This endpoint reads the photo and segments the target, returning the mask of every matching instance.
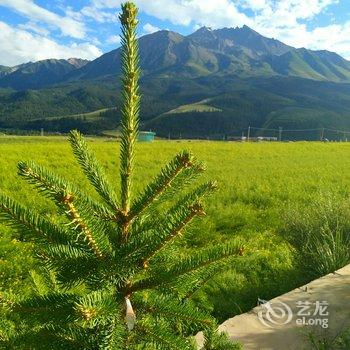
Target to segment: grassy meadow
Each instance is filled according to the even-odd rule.
[[[348,218],[347,206],[350,190],[350,143],[242,143],[187,141],[157,141],[153,143],[138,143],[137,165],[135,194],[139,191],[176,152],[182,149],[190,149],[200,159],[206,163],[207,171],[199,181],[207,179],[218,179],[220,190],[207,201],[207,217],[194,223],[186,234],[186,249],[195,249],[200,246],[229,240],[238,237],[245,242],[245,253],[232,268],[219,275],[194,296],[195,300],[214,314],[220,321],[256,306],[257,298],[269,299],[306,282],[322,272],[310,273],[302,264],[288,238],[290,231],[299,230],[303,236],[303,228],[310,233],[314,222],[315,233],[324,217],[318,214],[324,210],[328,216],[333,217],[332,210],[343,208],[336,225]],[[45,216],[55,212],[55,207],[50,201],[37,194],[35,190],[17,176],[16,164],[20,160],[34,160],[40,164],[78,184],[80,188],[97,198],[73,158],[68,142],[62,137],[17,137],[1,136],[0,141],[0,191],[30,207],[34,207]],[[35,287],[35,260],[31,252],[31,244],[11,229],[0,225],[0,300],[13,294],[29,294]],[[108,139],[92,139],[88,139],[111,180],[117,185],[119,179],[118,166],[118,142]],[[4,334],[1,327],[9,329],[13,326],[4,319],[0,327],[0,339]]]

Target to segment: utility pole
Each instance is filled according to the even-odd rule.
[[[324,134],[325,128],[322,128],[321,133],[321,143],[324,139]]]
[[[247,139],[248,143],[250,140],[250,132],[251,128],[252,127],[248,126]]]
[[[279,140],[281,143],[282,139],[282,134],[283,128],[281,127],[279,127]]]

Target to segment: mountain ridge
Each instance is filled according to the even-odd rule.
[[[139,41],[141,67],[144,75],[151,74],[182,74],[186,76],[198,76],[216,73],[228,73],[236,74],[242,77],[253,76],[275,75],[294,76],[319,80],[350,82],[350,62],[335,53],[326,50],[320,51],[293,48],[275,39],[266,38],[247,26],[240,27],[211,30],[205,26],[188,36],[184,36],[175,32],[163,30],[141,37]],[[119,71],[120,63],[120,48],[103,55],[69,75],[69,79],[92,79],[108,75],[112,75]],[[316,56],[334,71],[340,74],[323,73],[325,67],[317,68],[313,67],[301,57],[301,50],[305,50],[312,56]],[[281,68],[278,58],[291,52],[295,53],[289,67]]]
[[[274,39],[264,37],[249,27],[213,29],[204,27],[187,36],[164,30],[144,36],[139,39],[140,59],[142,74],[140,79],[142,96],[141,113],[141,126],[147,130],[151,129],[164,136],[174,133],[188,137],[214,137],[230,134],[241,134],[250,124],[257,127],[314,128],[325,127],[350,129],[350,62],[335,53],[324,50],[308,50],[304,48],[294,48]],[[47,60],[37,63],[23,64],[21,68],[0,78],[0,124],[0,129],[11,129],[66,131],[76,128],[89,134],[117,128],[120,117],[120,96],[115,92],[120,86],[120,48],[104,54],[91,62],[82,63],[57,60]],[[0,72],[8,71],[9,67],[0,68]],[[87,116],[86,112],[102,111]]]
[[[297,76],[303,78],[344,82],[350,82],[350,62],[333,52],[325,50],[310,50],[303,48],[295,48],[275,39],[265,37],[245,25],[243,27],[214,29],[203,27],[187,36],[171,31],[163,30],[143,36],[139,39],[140,55],[140,61],[143,75],[152,74],[195,76],[201,76],[215,73],[234,74],[242,77],[274,75],[291,76]],[[31,62],[14,67],[0,67],[0,87],[17,89],[38,89],[61,82],[77,80],[88,80],[120,73],[120,47],[104,54],[92,61],[77,59],[60,60],[54,59],[49,59],[36,62]],[[39,66],[46,66],[45,77],[37,77],[35,73],[40,70]],[[32,74],[28,74],[27,67],[31,67]],[[67,66],[63,67],[63,61]],[[20,84],[23,77],[23,85]]]
[[[0,78],[0,87],[11,88],[17,90],[36,89],[55,84],[61,81],[69,72],[82,67],[90,61],[78,58],[60,59],[53,59],[47,59],[34,62],[29,62],[11,67],[4,67],[4,74]],[[1,73],[1,66],[0,71]]]

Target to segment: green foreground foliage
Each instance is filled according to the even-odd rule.
[[[283,235],[295,248],[297,253],[296,258],[299,265],[311,279],[333,272],[349,263],[350,259],[350,210],[348,201],[340,199],[336,196],[330,193],[320,194],[318,201],[294,210],[288,212],[286,218],[286,226],[283,231]]]
[[[217,189],[216,182],[208,181],[182,195],[183,190],[206,169],[189,151],[180,151],[141,192],[132,199],[135,149],[138,132],[140,101],[138,81],[140,73],[136,30],[138,22],[136,6],[131,2],[125,2],[119,17],[122,25],[122,66],[123,76],[120,157],[120,193],[111,185],[96,158],[79,132],[71,131],[69,140],[75,156],[87,179],[100,197],[100,201],[95,201],[82,191],[79,187],[31,161],[18,163],[18,174],[45,196],[51,199],[59,209],[56,216],[47,218],[31,208],[26,208],[9,197],[0,195],[0,212],[2,219],[34,244],[34,251],[38,259],[38,270],[32,274],[38,289],[36,294],[27,298],[20,297],[4,298],[3,302],[10,315],[19,316],[12,335],[2,342],[5,347],[17,349],[79,349],[83,350],[172,349],[197,349],[192,335],[203,328],[210,348],[235,348],[215,335],[215,321],[207,311],[199,308],[192,300],[192,296],[215,275],[233,263],[243,252],[243,245],[236,241],[204,248],[185,254],[178,249],[184,229],[195,219],[206,215],[202,200]],[[175,199],[175,203],[161,205],[169,199]]]
[[[171,160],[173,154],[185,148],[192,151],[207,164],[207,170],[202,176],[204,182],[214,178],[218,180],[220,188],[207,203],[207,216],[190,228],[185,235],[181,251],[184,255],[196,252],[198,248],[239,239],[245,242],[246,254],[237,262],[228,266],[226,271],[219,274],[200,291],[196,292],[192,298],[197,305],[204,308],[220,322],[234,315],[248,310],[255,305],[258,297],[266,299],[279,295],[316,277],[320,272],[311,271],[298,264],[299,258],[294,259],[296,250],[286,241],[286,227],[301,227],[306,224],[302,216],[294,216],[296,212],[302,214],[309,210],[309,227],[316,227],[316,221],[326,224],[316,208],[322,207],[330,216],[329,206],[337,211],[338,229],[344,230],[348,215],[346,209],[338,211],[348,203],[350,190],[350,143],[316,143],[248,144],[221,142],[168,142],[158,141],[151,144],[138,143],[134,162],[140,173],[135,173],[135,193],[140,192],[159,171],[163,164]],[[77,183],[92,199],[97,200],[98,196],[90,187],[75,161],[64,138],[0,137],[0,187],[9,195],[29,208],[35,207],[45,217],[52,217],[57,210],[51,201],[36,194],[30,186],[16,177],[16,167],[19,160],[35,158],[38,163],[61,176]],[[46,289],[37,274],[37,265],[30,242],[26,238],[0,225],[0,291],[2,300],[20,295],[26,298],[40,291],[44,294]],[[107,139],[90,139],[86,140],[96,155],[113,187],[117,184],[116,173],[120,162],[115,155],[119,152],[119,144]],[[1,316],[0,339],[7,339],[14,327],[13,318]],[[314,229],[307,229],[316,236],[318,232]]]

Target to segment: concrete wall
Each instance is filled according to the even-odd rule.
[[[219,329],[227,333],[231,339],[242,344],[244,349],[251,350],[294,350],[313,349],[307,337],[311,335],[317,339],[328,338],[333,338],[345,329],[350,329],[350,264],[336,272],[313,281],[306,285],[271,300],[267,304],[263,304],[244,314],[236,316],[224,322]],[[203,342],[203,336],[200,332],[196,337],[200,349]]]

